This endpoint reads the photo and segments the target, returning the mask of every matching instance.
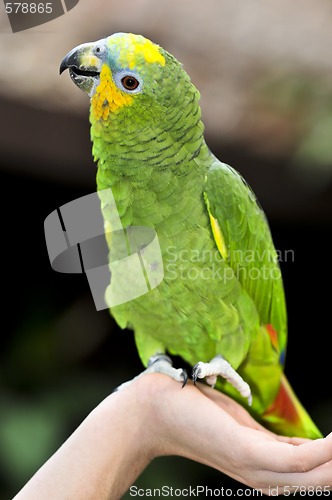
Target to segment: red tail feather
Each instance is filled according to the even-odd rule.
[[[294,393],[285,375],[283,375],[279,391],[275,400],[271,406],[264,412],[263,419],[264,423],[274,431],[278,433],[283,434],[309,438],[313,439],[322,437],[322,435],[301,404]]]

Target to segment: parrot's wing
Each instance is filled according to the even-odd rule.
[[[211,225],[215,240],[222,257],[229,263],[242,285],[255,303],[262,325],[266,325],[273,344],[283,358],[287,340],[287,325],[285,300],[282,279],[277,255],[266,218],[252,191],[240,174],[228,165],[222,163],[215,158],[207,173],[204,196],[210,217]]]

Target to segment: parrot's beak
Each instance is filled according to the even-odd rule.
[[[104,40],[92,43],[86,43],[74,48],[65,56],[60,65],[60,75],[67,69],[69,69],[70,76],[73,81],[79,88],[87,93],[91,96],[96,86],[99,82],[100,73],[103,62],[103,56],[105,52]]]

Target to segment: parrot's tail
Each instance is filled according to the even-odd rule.
[[[263,423],[267,427],[278,434],[314,439],[323,437],[321,433],[299,401],[291,387],[285,375],[282,375],[282,379],[279,391],[275,400],[271,406],[266,410],[262,417]]]

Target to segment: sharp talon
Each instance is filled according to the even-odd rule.
[[[186,371],[184,370],[182,370],[181,376],[183,377],[183,381],[182,388],[184,388],[187,383],[188,379],[188,376]]]
[[[196,385],[196,384],[199,372],[199,369],[197,365],[196,364],[193,368],[192,373],[192,377],[195,387]]]

